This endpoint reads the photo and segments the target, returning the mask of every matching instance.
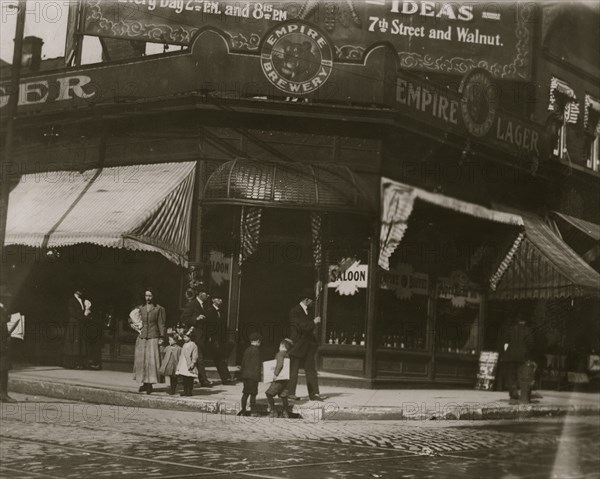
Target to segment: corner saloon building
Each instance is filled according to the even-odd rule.
[[[523,48],[525,77],[514,79],[489,60],[489,69],[473,68],[466,74],[412,71],[394,45],[376,42],[353,56],[335,45],[335,33],[305,12],[305,16],[266,29],[253,48],[240,51],[231,34],[201,27],[181,52],[116,62],[27,73],[21,80],[16,143],[8,168],[12,174],[6,240],[13,308],[28,317],[27,341],[39,363],[59,362],[60,319],[72,279],[84,280],[89,289],[103,339],[103,360],[114,367],[130,367],[136,335],[127,324],[128,311],[141,301],[144,286],[155,285],[171,326],[178,320],[187,282],[200,278],[226,298],[229,336],[241,348],[252,330],[262,331],[264,359],[270,359],[287,329],[287,313],[302,287],[315,286],[320,316],[318,364],[331,377],[371,387],[390,384],[474,384],[481,350],[497,350],[506,322],[522,313],[535,320],[543,332],[576,334],[598,311],[599,276],[591,259],[562,239],[557,223],[593,236],[598,221],[595,210],[578,219],[561,209],[556,192],[567,184],[561,162],[552,152],[556,137],[522,107],[481,94],[481,88],[509,91],[528,81],[535,41]],[[308,41],[319,64],[296,77],[274,52],[283,37],[292,33],[294,42]],[[584,178],[579,183],[597,195],[597,185]],[[230,366],[237,364],[240,350],[232,352]],[[561,360],[565,351],[544,349]],[[0,86],[5,95],[11,88],[5,81]]]

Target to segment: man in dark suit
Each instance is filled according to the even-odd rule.
[[[296,400],[300,399],[296,396],[296,389],[298,378],[299,370],[302,364],[305,372],[307,387],[310,400],[322,401],[326,398],[319,394],[318,378],[316,370],[316,364],[315,357],[317,349],[317,343],[316,332],[317,326],[321,321],[320,317],[314,317],[310,307],[313,303],[314,293],[309,289],[305,289],[301,295],[300,302],[291,308],[289,315],[290,338],[293,342],[293,345],[289,352],[290,360],[290,379],[288,383],[289,399]]]
[[[227,326],[227,316],[223,306],[223,299],[221,294],[217,292],[212,295],[211,302],[211,307],[208,313],[208,317],[206,334],[207,340],[207,351],[209,355],[213,360],[220,377],[223,385],[232,385],[236,382],[231,378],[227,364],[233,345],[229,340]]]
[[[85,333],[87,324],[91,311],[86,305],[86,300],[83,294],[84,290],[80,285],[73,288],[74,294],[67,300],[67,318],[63,351],[65,366],[68,368],[83,369],[87,362],[89,350]]]
[[[506,370],[506,376],[510,399],[516,400],[519,399],[519,370],[522,365],[530,359],[531,351],[534,341],[533,335],[523,316],[521,314],[509,329],[505,337],[506,350],[502,356],[502,362]]]
[[[211,307],[206,289],[203,285],[199,285],[195,291],[196,295],[193,299],[189,300],[182,313],[181,317],[181,321],[187,329],[193,327],[195,332],[195,341],[198,347],[198,356],[197,365],[199,382],[202,387],[212,387],[213,383],[208,380],[203,360],[206,350],[206,338],[207,320],[209,313]]]

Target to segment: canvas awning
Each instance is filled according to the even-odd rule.
[[[586,235],[590,238],[595,241],[600,241],[600,225],[590,222],[562,213],[557,212],[553,212],[553,216],[554,215],[571,226],[575,228]]]
[[[548,224],[540,217],[525,213],[521,213],[525,224],[525,238],[513,258],[512,262],[499,281],[495,292],[491,294],[491,299],[528,299],[597,296],[600,292],[600,275],[593,269],[574,251],[561,239],[554,233]]]
[[[380,243],[379,266],[387,270],[389,269],[389,258],[400,243],[407,228],[408,220],[413,210],[414,204],[418,200],[484,220],[515,226],[523,226],[523,220],[517,215],[498,211],[443,195],[431,192],[385,178],[381,179],[381,197],[382,201]]]
[[[109,247],[158,252],[176,264],[186,266],[189,247],[191,212],[195,172],[195,162],[147,164],[88,170],[82,172],[62,171],[24,175],[10,194],[5,244],[47,248],[86,243]]]

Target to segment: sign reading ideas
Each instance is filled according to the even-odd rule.
[[[311,64],[312,56],[332,50],[333,62],[362,62],[374,46],[385,43],[395,47],[401,69],[462,74],[476,67],[487,69],[496,79],[529,80],[535,8],[535,3],[503,2],[442,2],[407,0],[330,1],[268,2],[223,0],[219,1],[197,0],[84,0],[82,30],[83,34],[180,45],[191,45],[195,36],[206,29],[216,30],[224,37],[230,53],[260,55],[267,34],[288,22],[305,22],[326,34],[327,42],[321,49],[307,48],[305,42],[290,38],[282,52],[292,69]]]

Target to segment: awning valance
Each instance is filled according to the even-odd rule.
[[[406,230],[408,220],[411,214],[416,200],[422,201],[481,219],[516,226],[523,226],[523,222],[519,215],[492,210],[485,207],[421,189],[385,178],[381,179],[381,197],[382,201],[379,266],[387,270],[389,269],[389,258],[397,247],[402,239]]]
[[[39,174],[24,175],[19,183],[10,194],[5,245],[25,245],[35,247],[60,247],[77,244],[87,243],[110,247],[157,252],[179,265],[186,265],[189,246],[191,211],[196,162],[185,162],[115,167],[78,172],[62,171]]]
[[[600,291],[600,275],[586,263],[583,259],[555,234],[542,218],[525,213],[521,213],[525,224],[525,238],[513,258],[512,262],[498,283],[496,291],[491,294],[492,299],[528,299],[597,296]]]

